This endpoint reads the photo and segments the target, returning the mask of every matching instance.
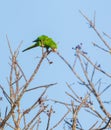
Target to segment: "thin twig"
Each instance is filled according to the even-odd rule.
[[[110,117],[106,125],[103,127],[97,130],[105,130],[108,126],[110,123],[111,119]]]
[[[53,127],[49,130],[52,130],[56,128],[64,119],[69,113],[70,111],[69,109],[65,115],[64,113],[64,115]]]
[[[4,89],[0,84],[0,87],[3,93],[7,100],[10,104],[13,103],[13,102]]]
[[[57,55],[63,60],[73,73],[81,82],[85,84],[85,82],[76,72],[71,66],[67,60],[58,52],[57,51]]]
[[[29,129],[31,125],[35,120],[47,107],[48,106],[43,106],[45,107],[42,107],[39,111],[32,119],[27,125],[26,127],[21,130],[28,130]]]
[[[93,42],[92,43],[93,45],[98,48],[104,51],[109,53],[109,50],[107,50],[97,44]]]
[[[28,87],[30,83],[33,79],[38,71],[43,61],[47,55],[47,51],[46,53],[45,51],[41,58],[39,62],[31,76],[24,86],[23,90],[21,92],[19,96],[18,94],[18,97],[16,101],[14,102],[12,107],[11,108],[11,109],[8,114],[2,122],[1,121],[0,128],[3,128],[6,122],[10,117],[12,114],[18,103],[21,99],[24,94],[24,93]]]
[[[46,87],[45,89],[42,93],[34,104],[29,107],[31,108],[26,109],[23,113],[23,115],[28,113],[37,105],[38,104],[36,103],[41,104],[43,95],[46,93],[47,89]]]
[[[111,36],[110,36],[104,32],[103,33],[104,35],[110,39],[111,39]]]
[[[94,22],[96,21],[93,22],[90,20],[89,19],[82,11],[79,11],[84,18],[88,21],[90,25],[94,30],[98,36],[104,44],[110,51],[111,49],[111,47],[109,45],[103,38],[97,29],[96,30],[95,23]]]
[[[98,66],[93,63],[84,53],[79,50],[78,51],[90,64],[94,67],[96,67],[94,68],[98,70],[107,76],[111,78],[111,74],[108,73],[103,70]]]
[[[26,90],[26,92],[30,91],[41,88],[48,88],[48,87],[56,85],[58,83],[54,83],[50,84],[41,86],[39,86]]]
[[[111,117],[110,113],[108,113],[106,109],[105,108],[105,107],[102,102],[100,97],[95,88],[94,85],[90,80],[87,73],[86,73],[81,59],[79,53],[78,53],[78,57],[82,68],[85,76],[89,84],[93,91],[93,93],[95,96],[100,106],[100,107],[106,116],[107,114],[107,117]],[[81,51],[77,51],[79,52]]]
[[[53,111],[52,106],[51,107],[47,115],[48,115],[48,120],[46,130],[49,130],[50,121],[51,117]]]

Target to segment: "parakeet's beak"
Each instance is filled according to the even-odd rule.
[[[51,50],[54,52],[57,52],[57,49],[55,48]]]

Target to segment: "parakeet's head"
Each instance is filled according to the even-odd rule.
[[[51,48],[53,52],[57,52],[57,48],[58,48],[56,43],[53,43],[52,47],[51,45]]]

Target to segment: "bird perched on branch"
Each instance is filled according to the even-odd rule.
[[[54,52],[58,51],[57,50],[57,44],[52,40],[54,39],[47,37],[49,36],[44,35],[40,35],[42,36],[39,36],[36,40],[32,41],[36,43],[27,48],[23,50],[23,52],[28,50],[39,46],[39,47],[46,48],[47,52],[49,48]]]

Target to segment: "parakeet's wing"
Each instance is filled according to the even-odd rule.
[[[52,49],[57,49],[57,45],[51,38],[49,40],[51,50]]]
[[[57,44],[51,39],[53,38],[48,38],[48,39],[44,41],[44,46],[47,48],[51,48],[53,51],[57,49]]]

